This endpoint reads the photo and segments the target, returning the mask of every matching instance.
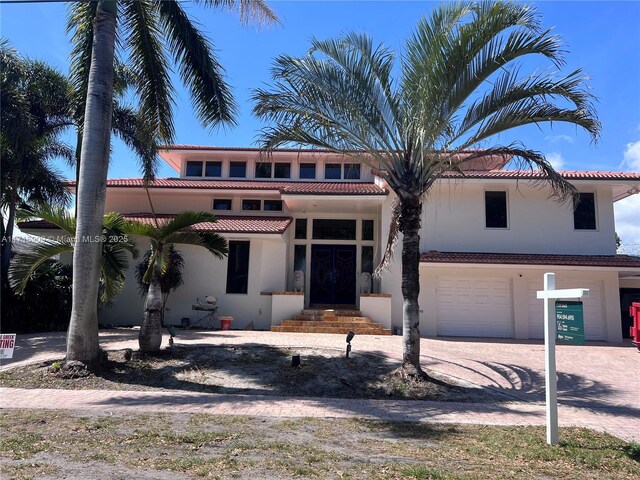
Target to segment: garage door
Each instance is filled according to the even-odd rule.
[[[511,283],[510,279],[499,278],[442,276],[437,279],[437,335],[451,336],[504,337],[508,338],[513,337],[512,302]]]
[[[602,305],[602,289],[601,282],[597,281],[583,281],[578,279],[570,280],[563,279],[563,281],[558,280],[556,287],[559,289],[574,288],[588,288],[590,291],[588,297],[583,298],[585,337],[588,340],[606,340],[605,327]],[[528,292],[529,338],[541,339],[544,338],[543,324],[543,300],[536,298],[536,291],[542,290],[543,286],[542,282],[530,282]]]

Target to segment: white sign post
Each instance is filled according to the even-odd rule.
[[[546,421],[547,443],[551,445],[558,445],[558,416],[557,393],[557,380],[555,350],[556,342],[556,325],[555,300],[559,298],[565,299],[574,298],[580,298],[584,296],[588,293],[589,289],[573,289],[555,290],[555,273],[544,273],[544,286],[542,291],[537,291],[537,299],[544,299],[544,321],[545,343],[545,373],[546,409]]]

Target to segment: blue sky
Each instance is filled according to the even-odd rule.
[[[543,152],[562,170],[640,170],[640,2],[535,2],[545,24],[563,38],[568,51],[565,72],[581,67],[591,76],[590,87],[599,100],[596,106],[603,128],[601,141],[594,146],[585,134],[565,125],[556,125],[552,130],[533,127],[515,131],[512,137],[499,139],[503,141],[520,140],[530,147]],[[260,127],[259,121],[251,116],[250,90],[269,81],[269,69],[273,58],[282,53],[301,55],[307,51],[309,37],[327,38],[349,30],[363,31],[397,51],[401,51],[404,41],[421,17],[428,13],[437,3],[376,1],[344,2],[270,1],[284,24],[260,31],[240,25],[235,15],[190,5],[185,6],[214,43],[240,108],[237,128],[211,131],[201,127],[193,115],[188,96],[176,78],[179,95],[176,113],[176,143],[230,146],[251,146]],[[0,26],[2,38],[7,38],[20,53],[46,61],[66,73],[68,69],[69,39],[65,34],[66,5],[58,3],[0,4]],[[617,208],[617,224],[624,224],[622,235],[626,243],[640,243],[640,203],[636,197],[629,207]],[[136,162],[124,146],[116,142],[109,177],[138,177]],[[159,176],[174,176],[176,172],[164,165]],[[65,175],[72,176],[72,171],[60,162],[57,166]],[[548,65],[537,62],[531,65],[543,69]]]

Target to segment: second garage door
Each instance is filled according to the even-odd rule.
[[[441,336],[456,336],[501,337],[508,338],[513,337],[512,290],[510,278],[491,278],[447,276],[440,276],[437,281],[437,334]]]

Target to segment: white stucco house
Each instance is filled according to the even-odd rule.
[[[380,280],[367,281],[385,249],[393,194],[368,166],[327,152],[282,149],[263,162],[257,149],[177,145],[164,148],[160,155],[177,173],[176,178],[155,179],[149,190],[156,213],[165,217],[188,209],[215,212],[218,222],[198,226],[224,234],[231,248],[227,258],[219,261],[202,249],[179,246],[185,260],[185,284],[170,296],[166,320],[177,325],[185,316],[196,322],[200,314],[191,307],[208,296],[217,297],[220,315],[234,316],[232,328],[286,329],[281,322],[299,315],[302,309],[335,307],[361,311],[389,332],[402,328],[399,252],[391,269]],[[581,192],[578,208],[553,200],[539,173],[505,170],[503,158],[466,168],[464,176],[453,174],[436,182],[424,204],[421,235],[421,334],[425,336],[465,336],[531,339],[542,338],[542,301],[535,299],[546,271],[556,272],[558,288],[579,287],[591,289],[584,301],[586,340],[621,341],[623,332],[621,317],[621,291],[640,295],[640,257],[616,255],[613,203],[640,191],[640,173],[618,173],[589,171],[561,173]],[[140,178],[108,180],[106,210],[120,212],[128,218],[151,222],[150,206]],[[101,311],[101,323],[116,325],[140,324],[143,306],[134,277],[132,263],[125,289],[113,306]],[[46,235],[48,226],[41,222],[22,223],[25,232]]]

